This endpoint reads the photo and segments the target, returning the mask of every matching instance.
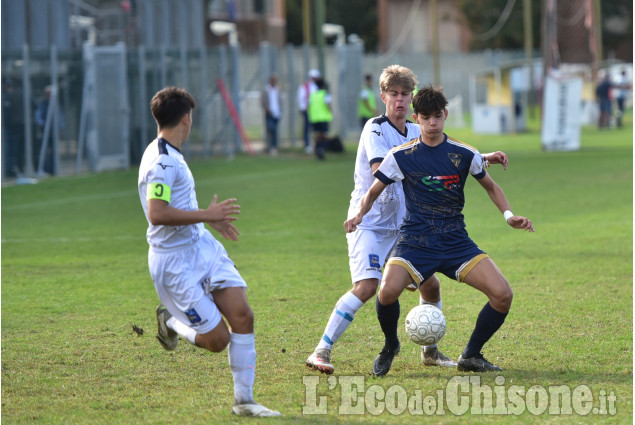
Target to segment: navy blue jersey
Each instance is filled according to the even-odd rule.
[[[484,168],[486,162],[476,148],[450,138],[445,135],[445,140],[437,146],[428,146],[419,138],[392,149],[374,174],[376,178],[386,184],[402,181],[407,212],[401,229],[402,233],[415,235],[444,233],[464,228],[465,224],[462,212],[465,203],[464,188],[469,174],[480,180],[487,174]]]

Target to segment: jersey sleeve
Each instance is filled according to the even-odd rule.
[[[368,162],[371,166],[376,163],[382,162],[392,147],[388,142],[382,133],[382,127],[378,124],[373,122],[366,126],[362,135],[362,141],[365,145],[365,150]]]
[[[477,179],[482,179],[487,173],[485,169],[487,166],[487,162],[483,156],[482,156],[477,150],[472,159],[470,166],[470,174]]]
[[[374,174],[375,177],[383,183],[387,185],[403,180],[404,176],[394,156],[393,151],[389,151],[387,155],[382,162],[379,167]]]

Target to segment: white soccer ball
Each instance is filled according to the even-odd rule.
[[[445,317],[440,309],[430,304],[424,304],[414,307],[408,314],[405,321],[405,326],[406,332],[410,339],[417,344],[422,345],[431,345],[437,343],[444,336],[447,326]]]

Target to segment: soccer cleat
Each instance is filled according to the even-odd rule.
[[[268,417],[281,416],[280,412],[269,409],[257,403],[253,402],[251,403],[239,404],[232,406],[232,413],[239,416],[260,417]]]
[[[375,361],[373,365],[373,374],[376,376],[382,376],[386,375],[389,371],[391,367],[394,357],[399,353],[400,349],[400,345],[398,345],[394,348],[384,346]]]
[[[468,358],[464,358],[463,355],[459,356],[457,363],[457,368],[459,371],[470,372],[481,372],[500,371],[503,369],[498,366],[493,364],[484,358],[482,354],[479,354]]]
[[[316,349],[309,357],[305,362],[306,366],[316,371],[329,375],[333,373],[334,369],[333,365],[330,363],[331,351],[325,348],[320,349]]]
[[[428,366],[457,367],[457,363],[440,352],[437,347],[433,347],[426,350],[422,348],[421,358],[424,365]]]
[[[159,305],[156,310],[157,319],[158,327],[158,333],[156,337],[164,349],[168,351],[174,351],[178,343],[178,336],[176,332],[167,326],[167,322],[172,316],[169,312],[163,305]]]

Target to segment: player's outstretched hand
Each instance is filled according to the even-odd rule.
[[[507,154],[501,151],[495,151],[497,152],[488,153],[483,155],[490,165],[495,164],[500,164],[502,165],[504,170],[506,170],[508,166],[509,160]]]
[[[357,217],[354,217],[344,222],[344,226],[346,233],[351,233],[357,230],[357,225],[361,223],[362,219]]]
[[[219,232],[225,239],[230,240],[237,241],[240,233],[231,220],[222,220],[224,221],[210,222],[206,223],[215,230]]]
[[[528,218],[521,216],[512,216],[506,221],[510,226],[517,229],[523,229],[531,232],[535,232],[532,222]]]
[[[237,198],[230,198],[217,204],[218,197],[216,193],[213,197],[212,201],[207,209],[208,217],[206,221],[208,224],[212,222],[233,221],[237,220],[239,218],[232,216],[240,213],[240,206],[235,203]]]

